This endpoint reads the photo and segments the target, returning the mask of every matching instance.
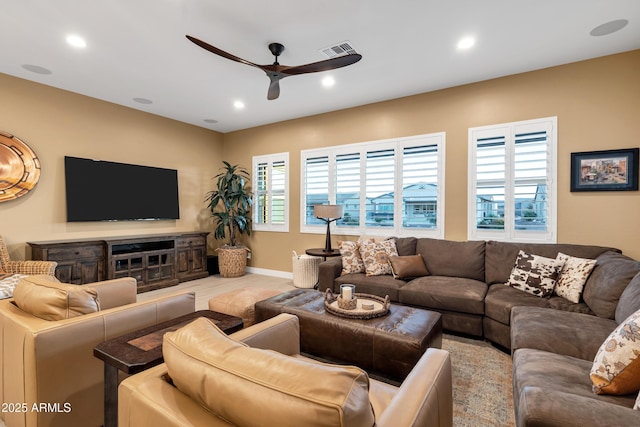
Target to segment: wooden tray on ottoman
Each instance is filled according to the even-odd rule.
[[[388,295],[384,298],[370,294],[356,293],[355,296],[357,300],[356,307],[350,310],[346,309],[340,307],[338,299],[339,297],[333,294],[330,289],[327,289],[324,295],[325,301],[325,307],[326,311],[332,314],[343,317],[355,319],[370,319],[383,316],[388,314],[391,304]],[[363,305],[369,304],[374,308],[370,309],[365,309]]]

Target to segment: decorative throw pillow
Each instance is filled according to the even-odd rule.
[[[340,426],[371,427],[376,423],[369,397],[369,379],[367,373],[357,367],[328,364],[285,355],[274,351],[249,347],[228,337],[208,319],[200,318],[174,332],[167,332],[163,338],[163,354],[169,375],[178,389],[212,412],[236,426],[269,426],[281,425],[304,426]],[[220,396],[233,396],[233,399],[221,399]]]
[[[520,250],[507,285],[534,295],[541,297],[549,297],[553,292],[559,272],[562,267],[562,261],[527,253]]]
[[[596,260],[573,257],[559,252],[556,259],[563,262],[563,266],[559,274],[554,291],[555,294],[575,303],[579,303],[584,286],[591,272],[596,264]]]
[[[640,391],[640,309],[630,316],[613,331],[600,347],[595,357],[590,374],[593,385],[593,391],[597,394],[623,395]]]
[[[639,393],[636,399],[635,403],[633,407],[634,410],[640,410],[640,393]]]
[[[360,246],[360,253],[365,266],[365,272],[367,276],[387,275],[392,273],[388,258],[390,256],[398,256],[395,244],[395,240],[388,240],[377,242],[372,239],[361,241]]]
[[[67,319],[99,311],[100,307],[97,291],[90,287],[67,284],[58,282],[54,276],[39,275],[23,277],[17,284],[13,293],[13,297],[16,304],[22,310],[42,319],[51,321]]]
[[[353,273],[365,273],[365,266],[359,251],[359,243],[351,241],[339,241],[338,243],[342,261],[342,270],[341,275]]]
[[[392,272],[394,278],[399,279],[403,279],[419,277],[429,275],[429,272],[424,262],[424,260],[421,254],[415,254],[417,255],[401,256],[390,256],[389,260]]]

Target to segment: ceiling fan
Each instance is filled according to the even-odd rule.
[[[267,97],[268,100],[273,100],[278,98],[280,93],[279,81],[284,78],[290,76],[308,73],[320,72],[339,68],[353,64],[359,61],[363,56],[359,54],[348,54],[321,61],[298,66],[286,66],[278,63],[278,58],[284,50],[284,46],[279,43],[272,43],[267,46],[275,58],[274,64],[268,65],[259,65],[230,54],[190,35],[186,35],[186,38],[197,45],[215,54],[231,60],[255,67],[259,68],[266,73],[270,80]]]

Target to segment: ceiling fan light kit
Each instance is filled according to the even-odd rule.
[[[186,35],[187,39],[206,50],[217,55],[233,61],[238,62],[261,69],[269,77],[270,81],[267,97],[268,100],[273,100],[278,98],[280,93],[279,81],[284,78],[295,75],[319,72],[331,70],[351,65],[362,59],[362,55],[355,53],[350,53],[325,60],[297,66],[290,66],[282,65],[278,62],[278,58],[285,49],[284,45],[277,43],[271,43],[267,46],[275,58],[274,64],[261,65],[248,61],[226,52],[190,35]]]

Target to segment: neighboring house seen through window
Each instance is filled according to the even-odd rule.
[[[396,139],[336,146],[321,149],[305,150],[301,152],[301,232],[324,232],[327,225],[313,216],[313,205],[318,204],[338,204],[344,207],[343,217],[335,223],[334,233],[353,235],[366,234],[444,237],[444,159],[445,133],[437,133]]]

